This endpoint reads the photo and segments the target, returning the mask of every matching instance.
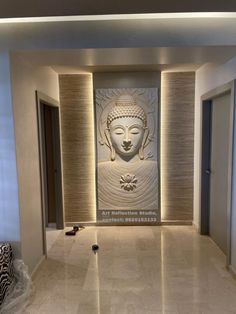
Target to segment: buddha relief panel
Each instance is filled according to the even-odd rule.
[[[147,223],[154,224],[159,221],[159,149],[158,118],[158,90],[154,88],[146,89],[136,88],[138,89],[96,89],[96,96],[97,149],[97,220],[102,222],[114,224],[138,224]]]

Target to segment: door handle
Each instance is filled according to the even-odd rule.
[[[210,169],[206,169],[205,172],[208,176],[209,175],[211,174],[211,170]]]

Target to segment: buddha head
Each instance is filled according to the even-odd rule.
[[[144,146],[146,142],[149,132],[147,126],[147,119],[146,115],[144,111],[141,107],[137,105],[134,99],[131,95],[121,95],[116,101],[115,105],[109,113],[107,117],[107,128],[105,134],[109,144],[111,151],[111,160],[114,161],[115,159],[116,153],[123,159],[127,161],[138,155],[140,159],[144,159]]]

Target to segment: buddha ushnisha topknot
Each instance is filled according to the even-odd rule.
[[[112,121],[119,118],[128,117],[134,117],[140,119],[143,123],[146,128],[147,120],[146,115],[142,107],[138,106],[135,101],[133,97],[130,95],[121,95],[117,100],[115,105],[112,109],[108,115],[107,120],[107,127],[109,128],[110,125]]]

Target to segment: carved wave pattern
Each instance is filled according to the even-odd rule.
[[[98,200],[99,210],[153,210],[157,211],[159,208],[159,193],[158,182],[159,177],[158,172],[158,165],[156,161],[143,161],[131,162],[126,165],[121,162],[111,161],[109,162],[99,163],[98,168]],[[124,182],[127,178],[128,173],[132,182],[133,179],[132,188],[126,188],[122,187],[122,177]]]
[[[4,244],[0,244],[0,306],[3,302],[5,298],[9,288],[13,282],[14,278],[13,263],[13,254],[11,246],[7,243],[2,243]]]

